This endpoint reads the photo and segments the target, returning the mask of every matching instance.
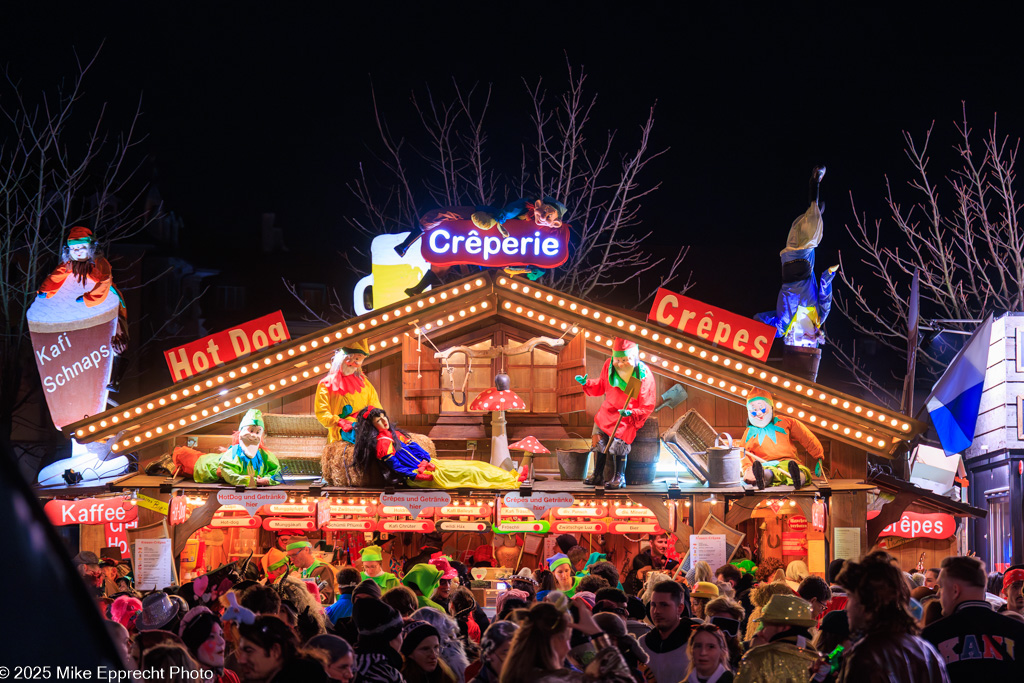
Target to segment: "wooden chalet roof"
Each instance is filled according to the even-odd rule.
[[[366,339],[373,358],[400,352],[403,335],[447,336],[498,317],[522,328],[549,336],[584,334],[589,347],[610,347],[614,336],[636,341],[641,349],[641,357],[656,373],[742,405],[751,388],[766,387],[774,394],[777,412],[803,420],[811,430],[882,455],[891,455],[898,442],[920,434],[927,427],[912,418],[781,371],[743,355],[665,327],[645,323],[642,316],[630,317],[541,285],[493,272],[472,276],[329,327],[299,339],[288,340],[63,428],[66,434],[84,442],[117,438],[111,447],[117,452],[129,451],[234,416],[277,395],[287,395],[314,385],[328,369],[333,354],[343,346]]]

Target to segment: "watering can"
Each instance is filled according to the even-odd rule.
[[[677,383],[661,395],[661,403],[655,408],[654,413],[664,408],[668,408],[673,409],[689,397],[683,385]]]

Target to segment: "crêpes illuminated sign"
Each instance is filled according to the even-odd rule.
[[[569,226],[563,223],[558,229],[538,225],[532,220],[511,219],[505,222],[503,226],[508,235],[504,236],[495,228],[485,230],[476,226],[470,218],[474,210],[472,207],[451,207],[447,212],[460,216],[459,220],[444,220],[428,230],[422,238],[421,255],[428,263],[439,265],[465,264],[498,268],[512,266],[534,266],[542,268],[553,268],[564,264],[568,257]]]
[[[675,328],[684,333],[733,350],[761,361],[767,359],[776,331],[774,327],[663,289],[659,288],[648,318],[652,322]]]

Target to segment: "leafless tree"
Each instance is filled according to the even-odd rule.
[[[428,87],[423,94],[412,94],[411,105],[419,126],[393,129],[374,94],[373,105],[380,145],[372,164],[360,166],[360,174],[349,186],[362,208],[362,215],[349,218],[353,226],[366,237],[410,230],[426,210],[444,206],[502,205],[519,197],[552,196],[567,206],[572,245],[567,263],[545,275],[543,283],[581,297],[600,298],[615,287],[636,286],[642,303],[661,285],[685,292],[690,287],[689,274],[683,281],[682,264],[688,247],[678,243],[669,254],[655,254],[650,231],[644,228],[641,213],[643,199],[659,188],[661,183],[649,177],[648,165],[668,150],[653,148],[654,106],[629,138],[614,130],[598,131],[592,120],[599,99],[588,91],[584,70],[567,65],[567,80],[559,93],[552,94],[541,79],[532,84],[524,80],[523,123],[521,130],[501,129],[502,142],[519,137],[520,158],[507,164],[497,157],[487,120],[496,99],[493,86],[465,88],[454,81],[451,96],[444,100]],[[512,173],[506,171],[513,163],[519,166]],[[367,264],[352,264],[364,270]]]
[[[922,328],[969,334],[976,326],[973,322],[992,312],[1024,310],[1024,239],[1014,185],[1016,156],[1021,142],[998,132],[996,116],[980,142],[968,123],[965,106],[962,119],[955,126],[957,138],[952,147],[957,159],[939,180],[930,167],[934,122],[921,140],[904,131],[906,153],[916,174],[908,183],[910,198],[886,177],[888,218],[871,221],[854,206],[854,223],[846,227],[857,249],[859,263],[841,269],[840,276],[846,286],[837,293],[836,306],[851,322],[857,334],[874,339],[882,348],[905,359],[907,350],[907,318],[913,272],[920,270],[920,313]],[[886,378],[870,372],[857,348],[838,345],[837,356],[863,389],[890,405],[899,406],[901,377]],[[918,353],[919,378],[935,380],[943,369],[939,356],[943,343],[922,347]]]
[[[35,371],[25,315],[43,278],[58,264],[69,225],[84,225],[93,229],[102,252],[105,246],[135,234],[158,217],[158,212],[139,212],[139,190],[132,191],[130,183],[138,168],[133,163],[135,148],[140,142],[136,129],[138,108],[124,133],[114,134],[106,131],[106,106],[87,113],[82,100],[84,79],[97,60],[98,53],[87,61],[77,60],[74,76],[49,92],[33,93],[6,69],[0,87],[0,180],[0,303],[3,325],[0,329],[0,444],[9,444],[16,412],[29,396],[25,373]],[[84,136],[71,131],[82,129],[83,121],[88,121]]]

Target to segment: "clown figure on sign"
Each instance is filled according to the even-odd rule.
[[[801,421],[785,416],[774,415],[775,403],[770,393],[762,389],[753,389],[747,399],[748,426],[744,434],[743,479],[749,484],[755,484],[760,489],[773,486],[793,485],[796,489],[811,482],[812,471],[800,461],[795,444],[800,444],[806,451],[811,460],[820,463],[824,451],[819,440]]]
[[[586,375],[576,376],[576,381],[582,385],[584,393],[589,396],[604,396],[605,400],[595,416],[595,424],[599,433],[599,440],[592,450],[595,455],[594,473],[583,482],[588,486],[598,486],[605,482],[604,472],[608,453],[613,456],[614,477],[605,484],[607,489],[618,489],[625,485],[625,467],[631,445],[637,434],[653,411],[656,403],[656,387],[653,373],[639,358],[639,349],[634,342],[616,338],[613,343],[612,357],[605,362],[598,378],[589,380]]]

